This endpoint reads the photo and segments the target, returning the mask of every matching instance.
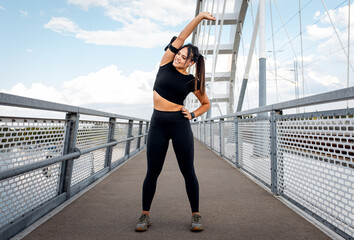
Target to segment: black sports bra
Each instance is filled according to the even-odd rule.
[[[193,74],[185,75],[179,72],[173,65],[173,61],[172,61],[160,67],[158,72],[156,78],[153,89],[162,97],[176,104],[183,105],[183,102],[189,93],[195,91],[194,89],[195,83]],[[201,89],[200,88],[200,82],[198,79],[197,84],[197,90]]]

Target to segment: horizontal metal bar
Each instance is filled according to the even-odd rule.
[[[353,115],[354,113],[354,108],[345,108],[347,109],[343,109],[324,111],[317,112],[299,113],[294,114],[280,115],[276,116],[276,119],[289,119],[308,118],[315,118],[343,116],[348,115]]]
[[[116,145],[120,142],[117,141],[113,141],[108,143],[103,144],[90,148],[82,150],[80,150],[81,154],[86,154],[99,149],[108,147]],[[125,141],[127,140],[122,140]]]
[[[80,156],[80,152],[73,152],[75,153],[71,153],[64,155],[52,158],[37,162],[29,164],[19,167],[10,169],[3,171],[0,172],[0,181],[4,179],[19,175],[31,171],[41,168],[60,162],[70,159],[72,159],[76,158]]]
[[[89,115],[105,117],[112,117],[120,119],[131,119],[137,121],[148,121],[148,120],[110,113],[91,109],[74,106],[47,101],[25,97],[9,94],[4,93],[0,93],[0,105],[10,106],[44,110],[64,112],[71,112]]]
[[[77,151],[73,153],[68,154],[52,158],[37,162],[19,167],[3,171],[0,172],[0,181],[4,179],[5,179],[32,171],[37,169],[46,167],[50,165],[70,159],[72,159],[79,158],[82,154],[86,154],[93,151],[103,148],[116,145],[123,142],[148,135],[149,134],[145,133],[144,134],[117,141],[115,141],[90,148],[82,150],[77,149]]]

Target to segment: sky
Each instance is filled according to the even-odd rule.
[[[59,1],[49,0],[0,0],[0,91],[6,93],[73,105],[142,118],[149,119],[153,109],[152,96],[152,88],[164,48],[173,35],[177,35],[195,15],[196,2],[189,0],[63,0]],[[320,0],[307,0],[302,3],[307,5],[303,12],[304,46],[304,65],[304,74],[306,81],[305,95],[346,87],[346,62],[343,53],[336,51],[339,45],[330,22],[325,16],[325,10]],[[268,87],[270,103],[294,98],[294,74],[291,70],[296,57],[299,62],[299,54],[295,57],[289,44],[280,49],[289,40],[284,29],[277,31],[276,36],[278,73],[281,77],[277,83],[278,94],[275,94],[274,79],[272,75],[274,61],[272,53],[269,1],[267,1],[267,39],[269,82]],[[298,1],[277,0],[291,39],[298,35],[298,17],[290,19],[298,7]],[[332,11],[333,20],[338,29],[339,35],[345,45],[347,31],[346,24],[346,2],[325,0],[328,9],[333,9],[341,3],[340,7]],[[251,6],[255,14],[258,1],[254,0],[247,13],[244,28],[243,54],[239,56],[238,69],[243,69],[243,61],[247,56],[252,26],[252,17]],[[248,98],[243,107],[250,108],[257,107],[256,98],[250,98],[257,89],[257,61],[254,60],[252,70],[253,81],[250,78]],[[273,3],[273,12],[274,30],[281,29],[282,21]],[[0,115],[11,114],[10,108],[0,108]],[[236,90],[241,83],[243,71],[239,70]],[[299,48],[299,37],[293,41],[294,47]],[[220,58],[218,64],[225,67],[225,62]],[[222,34],[228,34],[225,27]],[[326,59],[318,59],[322,54]],[[318,42],[316,46],[311,48],[312,44]],[[353,86],[352,76],[350,85]]]

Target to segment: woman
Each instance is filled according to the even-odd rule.
[[[161,61],[159,70],[155,81],[153,94],[154,110],[151,119],[147,145],[147,161],[148,167],[146,176],[143,185],[143,210],[136,227],[136,231],[146,231],[147,227],[151,225],[149,214],[150,207],[155,193],[157,180],[162,169],[169,143],[169,139],[171,139],[178,163],[185,180],[186,189],[192,211],[192,216],[191,231],[199,231],[203,230],[201,218],[199,211],[199,187],[193,164],[194,156],[193,135],[189,120],[199,116],[208,111],[210,107],[210,103],[205,91],[205,69],[203,56],[199,52],[198,48],[190,44],[183,46],[184,42],[203,19],[212,20],[216,20],[213,16],[206,12],[202,12],[192,20],[178,36],[173,38],[167,47]],[[183,107],[183,101],[190,92],[193,92],[202,105],[191,114],[187,109]],[[196,77],[187,73],[187,69],[196,63]]]

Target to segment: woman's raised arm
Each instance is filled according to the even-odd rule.
[[[215,17],[213,16],[208,12],[201,12],[183,29],[179,35],[174,41],[171,45],[177,49],[178,49],[182,47],[185,41],[190,35],[201,21],[205,19],[207,20],[211,20],[215,21]],[[160,66],[164,65],[172,60],[173,60],[175,53],[173,53],[168,47],[161,61]]]

